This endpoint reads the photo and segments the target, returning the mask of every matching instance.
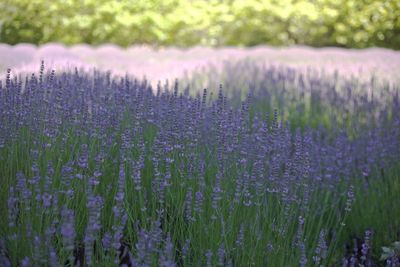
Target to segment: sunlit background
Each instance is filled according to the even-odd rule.
[[[314,0],[310,1],[298,0],[248,0],[244,1],[232,0],[167,0],[163,1],[155,0],[122,0],[118,1],[102,0],[0,0],[0,42],[10,44],[25,43],[42,44],[50,42],[60,42],[68,45],[80,43],[95,45],[106,43],[113,43],[123,47],[139,44],[148,44],[154,46],[175,46],[186,47],[195,45],[218,46],[246,46],[263,45],[286,46],[296,44],[315,46],[333,46],[361,48],[375,46],[400,49],[400,0]]]

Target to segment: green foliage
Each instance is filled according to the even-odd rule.
[[[122,0],[118,1],[102,0],[57,0],[53,1],[31,0],[0,0],[0,42],[12,44],[23,42],[39,44],[54,41],[70,44],[79,43],[98,44],[111,42],[123,46],[135,44],[148,44],[158,46],[175,45],[185,47],[199,44],[215,46],[229,45],[250,46],[261,44],[278,45],[302,44],[316,46],[336,46],[360,48],[372,46],[379,46],[400,49],[400,1],[396,0],[381,1],[377,0],[315,0],[311,1],[299,0],[249,0],[245,1],[231,0],[194,0],[190,1],[180,0],[168,0],[164,1],[154,0],[138,1]]]
[[[382,247],[382,254],[380,260],[385,260],[397,257],[400,257],[400,242],[398,241],[395,242],[394,241],[390,247]]]

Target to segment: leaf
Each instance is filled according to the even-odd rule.
[[[393,249],[389,247],[383,247],[381,248],[383,252],[380,258],[380,260],[385,260],[389,258],[394,256],[395,253],[394,249]]]

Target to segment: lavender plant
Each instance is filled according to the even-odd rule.
[[[372,228],[375,236],[367,235],[356,260],[365,265],[373,260],[374,242],[387,242],[386,237],[398,234],[400,210],[392,210],[390,219],[379,222],[381,214],[373,208],[400,204],[395,196],[399,194],[400,116],[394,111],[400,108],[399,93],[393,89],[383,92],[379,102],[365,97],[364,92],[352,91],[351,84],[344,84],[348,94],[346,100],[339,90],[330,91],[337,81],[312,77],[310,86],[293,82],[302,74],[272,70],[244,100],[232,93],[234,86],[220,87],[217,98],[213,99],[206,90],[193,96],[179,90],[179,84],[152,87],[148,81],[96,71],[90,73],[79,69],[60,73],[45,70],[43,63],[40,72],[24,78],[7,71],[4,83],[0,83],[0,176],[2,184],[0,193],[0,233],[0,262],[14,266],[331,266],[346,258],[346,249],[352,234]],[[306,120],[293,126],[293,118],[280,115],[282,109],[292,110],[295,100],[290,100],[290,90],[297,86],[309,93],[310,109],[295,111]],[[261,100],[270,94],[270,85],[285,83],[293,80],[284,92],[275,91],[278,110],[258,109]],[[324,107],[342,104],[349,126],[356,128],[356,134],[349,134],[345,126],[332,119],[341,111],[334,108],[319,113]],[[328,118],[329,127],[314,127],[313,120],[323,123]],[[376,91],[385,89],[376,85]],[[363,117],[365,121],[357,123]]]

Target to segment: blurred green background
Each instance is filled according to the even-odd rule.
[[[400,0],[313,0],[309,1],[297,0],[246,0],[242,1],[228,0],[169,0],[160,1],[152,0],[51,0],[0,0],[0,42],[9,44],[24,43],[42,44],[49,42],[60,42],[66,44],[86,43],[93,45],[112,43],[125,47],[135,44],[148,44],[154,46],[173,46],[186,47],[195,45],[218,46],[251,46],[263,44],[278,46],[298,44],[318,47],[325,46],[336,46],[354,48],[362,48],[375,46],[400,49]]]

